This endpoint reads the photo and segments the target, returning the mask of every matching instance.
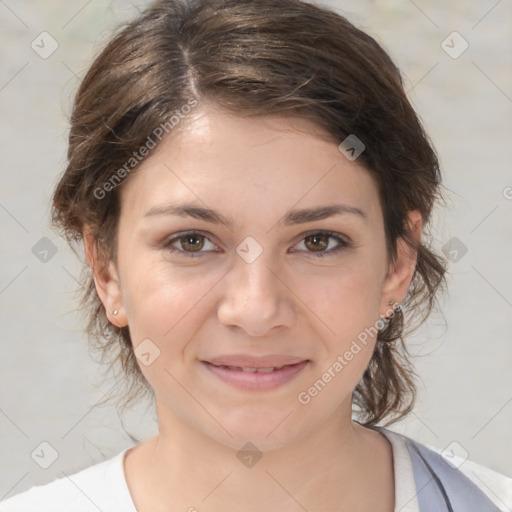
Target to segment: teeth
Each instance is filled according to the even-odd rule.
[[[282,368],[287,365],[281,365],[283,366],[276,367],[258,368],[252,367],[248,367],[226,366],[223,367],[227,368],[233,371],[241,371],[251,373],[256,373],[254,372],[263,373],[269,373],[273,371],[282,369]]]
[[[242,370],[240,371],[251,373],[269,373],[273,371],[278,370],[284,367],[285,366],[261,368],[249,367],[227,366],[228,370],[238,371]]]

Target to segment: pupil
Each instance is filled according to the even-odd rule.
[[[324,235],[317,236],[319,235],[313,235],[309,237],[311,241],[312,240],[314,244],[313,248],[317,250],[320,249],[325,249],[327,246],[325,239],[327,237]],[[322,246],[316,245],[319,241],[321,245]]]
[[[189,236],[185,238],[186,242],[186,244],[190,246],[192,248],[201,248],[201,242],[197,236],[189,235]],[[194,244],[194,239],[197,242],[195,243]]]

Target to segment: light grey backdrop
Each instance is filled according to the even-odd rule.
[[[449,207],[434,216],[434,247],[445,250],[451,260],[448,279],[450,290],[442,308],[409,342],[417,356],[416,367],[422,379],[417,406],[407,419],[391,427],[432,446],[453,448],[455,452],[511,476],[512,472],[512,420],[512,258],[512,72],[511,2],[502,1],[382,0],[356,2],[333,0],[324,4],[334,6],[385,46],[404,72],[410,97],[440,153]],[[0,427],[1,431],[0,499],[111,457],[133,442],[126,435],[114,407],[96,405],[113,384],[102,378],[101,367],[90,359],[74,295],[80,263],[64,242],[48,228],[50,196],[58,175],[64,169],[68,117],[74,91],[92,59],[117,23],[130,19],[145,2],[116,0],[112,2],[48,0],[44,2],[0,0],[2,63],[0,74],[1,140],[0,234],[2,263],[0,267],[1,355]],[[125,417],[126,430],[142,438],[156,433],[153,410],[141,406]]]

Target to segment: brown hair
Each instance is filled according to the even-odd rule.
[[[404,92],[401,74],[385,51],[374,39],[351,24],[346,18],[322,7],[298,0],[160,0],[145,10],[106,45],[89,69],[77,93],[71,118],[67,167],[55,190],[52,213],[54,225],[62,230],[69,242],[82,240],[86,229],[95,239],[102,264],[116,259],[119,189],[139,159],[142,146],[159,142],[158,132],[173,126],[172,117],[186,121],[186,105],[208,101],[227,111],[243,116],[296,115],[311,119],[338,144],[353,133],[366,145],[358,160],[371,174],[377,184],[382,207],[389,260],[395,261],[398,236],[414,246],[406,221],[408,211],[419,209],[425,226],[440,195],[441,178],[436,154]],[[415,401],[415,377],[404,342],[405,327],[417,328],[431,313],[438,291],[445,286],[445,261],[431,250],[423,238],[417,249],[417,266],[401,311],[397,311],[378,335],[376,348],[366,371],[354,391],[353,400],[362,424],[370,426],[390,417],[387,425],[409,413]],[[133,350],[128,327],[118,328],[110,324],[98,296],[89,266],[84,264],[82,305],[89,314],[88,333],[110,365],[122,370],[131,383],[126,392],[127,403],[150,390],[138,366]]]

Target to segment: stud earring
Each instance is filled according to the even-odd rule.
[[[391,300],[390,302],[389,300],[389,305],[393,310],[393,315],[394,313],[394,312],[401,308],[401,304],[398,302]],[[385,319],[389,319],[390,317],[384,314],[379,314],[380,318],[384,320]]]
[[[118,310],[116,308],[112,313],[114,316],[118,314]]]

